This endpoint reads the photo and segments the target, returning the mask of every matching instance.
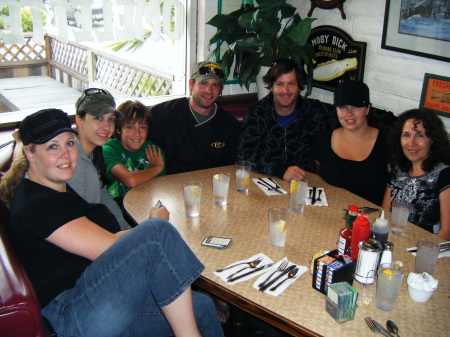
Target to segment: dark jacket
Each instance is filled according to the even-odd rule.
[[[272,92],[247,111],[244,118],[243,127],[238,147],[238,159],[251,161],[253,171],[282,178],[288,167],[297,166],[308,171],[315,171],[313,161],[311,147],[312,136],[327,131],[331,131],[340,126],[334,105],[313,99],[303,98],[299,94],[296,107],[298,111],[296,119],[292,121],[286,129],[277,121],[273,104],[273,96]],[[389,125],[395,118],[391,112],[372,108],[372,122]]]

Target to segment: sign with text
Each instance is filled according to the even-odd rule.
[[[425,108],[433,111],[437,114],[446,117],[450,117],[450,77],[446,77],[432,74],[426,73],[424,77],[424,81],[420,103],[420,108]]]
[[[320,26],[312,29],[308,42],[314,47],[315,65],[313,75],[313,85],[319,88],[334,91],[338,83],[347,79],[363,81],[366,50],[366,43],[354,41],[347,33],[340,29],[332,26]]]
[[[1,15],[5,27],[0,32],[0,41],[6,44],[24,44],[24,39],[22,28],[21,7],[29,7],[32,15],[33,31],[33,40],[39,44],[43,44],[44,35],[41,11],[46,13],[47,25],[56,27],[58,41],[67,42],[71,33],[76,42],[87,41],[109,41],[144,40],[144,29],[148,31],[150,40],[158,41],[163,33],[168,39],[179,40],[183,36],[185,27],[185,11],[184,2],[177,0],[164,0],[161,5],[159,0],[98,0],[94,1],[88,0],[47,0],[45,5],[42,0],[1,0],[3,6],[9,7],[9,15]]]

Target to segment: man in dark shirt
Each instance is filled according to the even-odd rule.
[[[207,61],[197,63],[194,67],[188,84],[191,94],[190,98],[181,98],[162,103],[150,108],[154,119],[147,138],[164,149],[166,156],[166,174],[172,174],[234,164],[236,160],[236,151],[241,129],[240,123],[231,115],[218,106],[215,102],[222,92],[225,80],[223,70],[219,64]]]
[[[311,137],[327,130],[331,131],[340,125],[333,105],[316,100],[301,97],[300,92],[304,85],[303,72],[292,59],[280,59],[273,64],[263,79],[270,93],[259,101],[247,111],[244,120],[237,155],[239,160],[249,160],[252,164],[252,170],[256,172],[279,177],[287,181],[306,177],[306,171],[314,171],[311,149]],[[392,113],[372,108],[372,118],[383,124],[390,124],[395,118]]]

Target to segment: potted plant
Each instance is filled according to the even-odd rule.
[[[312,88],[312,81],[314,52],[312,46],[306,43],[311,31],[311,24],[316,19],[310,18],[301,19],[295,8],[284,0],[255,0],[258,6],[251,8],[247,7],[234,11],[227,15],[219,14],[206,23],[220,29],[210,40],[210,44],[215,46],[209,57],[216,58],[223,43],[227,43],[229,48],[222,56],[220,60],[227,77],[238,56],[245,52],[247,56],[240,66],[238,78],[240,86],[245,86],[248,90],[251,82],[255,80],[260,71],[262,66],[269,66],[276,60],[282,58],[290,58],[296,61],[302,68],[306,66],[307,76],[307,89],[306,96],[310,95]]]

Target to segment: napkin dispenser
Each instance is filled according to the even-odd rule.
[[[347,259],[339,255],[338,250],[336,249],[318,257],[314,261],[314,267],[312,281],[312,287],[326,295],[327,293],[328,285],[333,283],[342,282],[347,282],[351,285],[353,284],[353,280],[357,259],[351,261],[350,257]]]

